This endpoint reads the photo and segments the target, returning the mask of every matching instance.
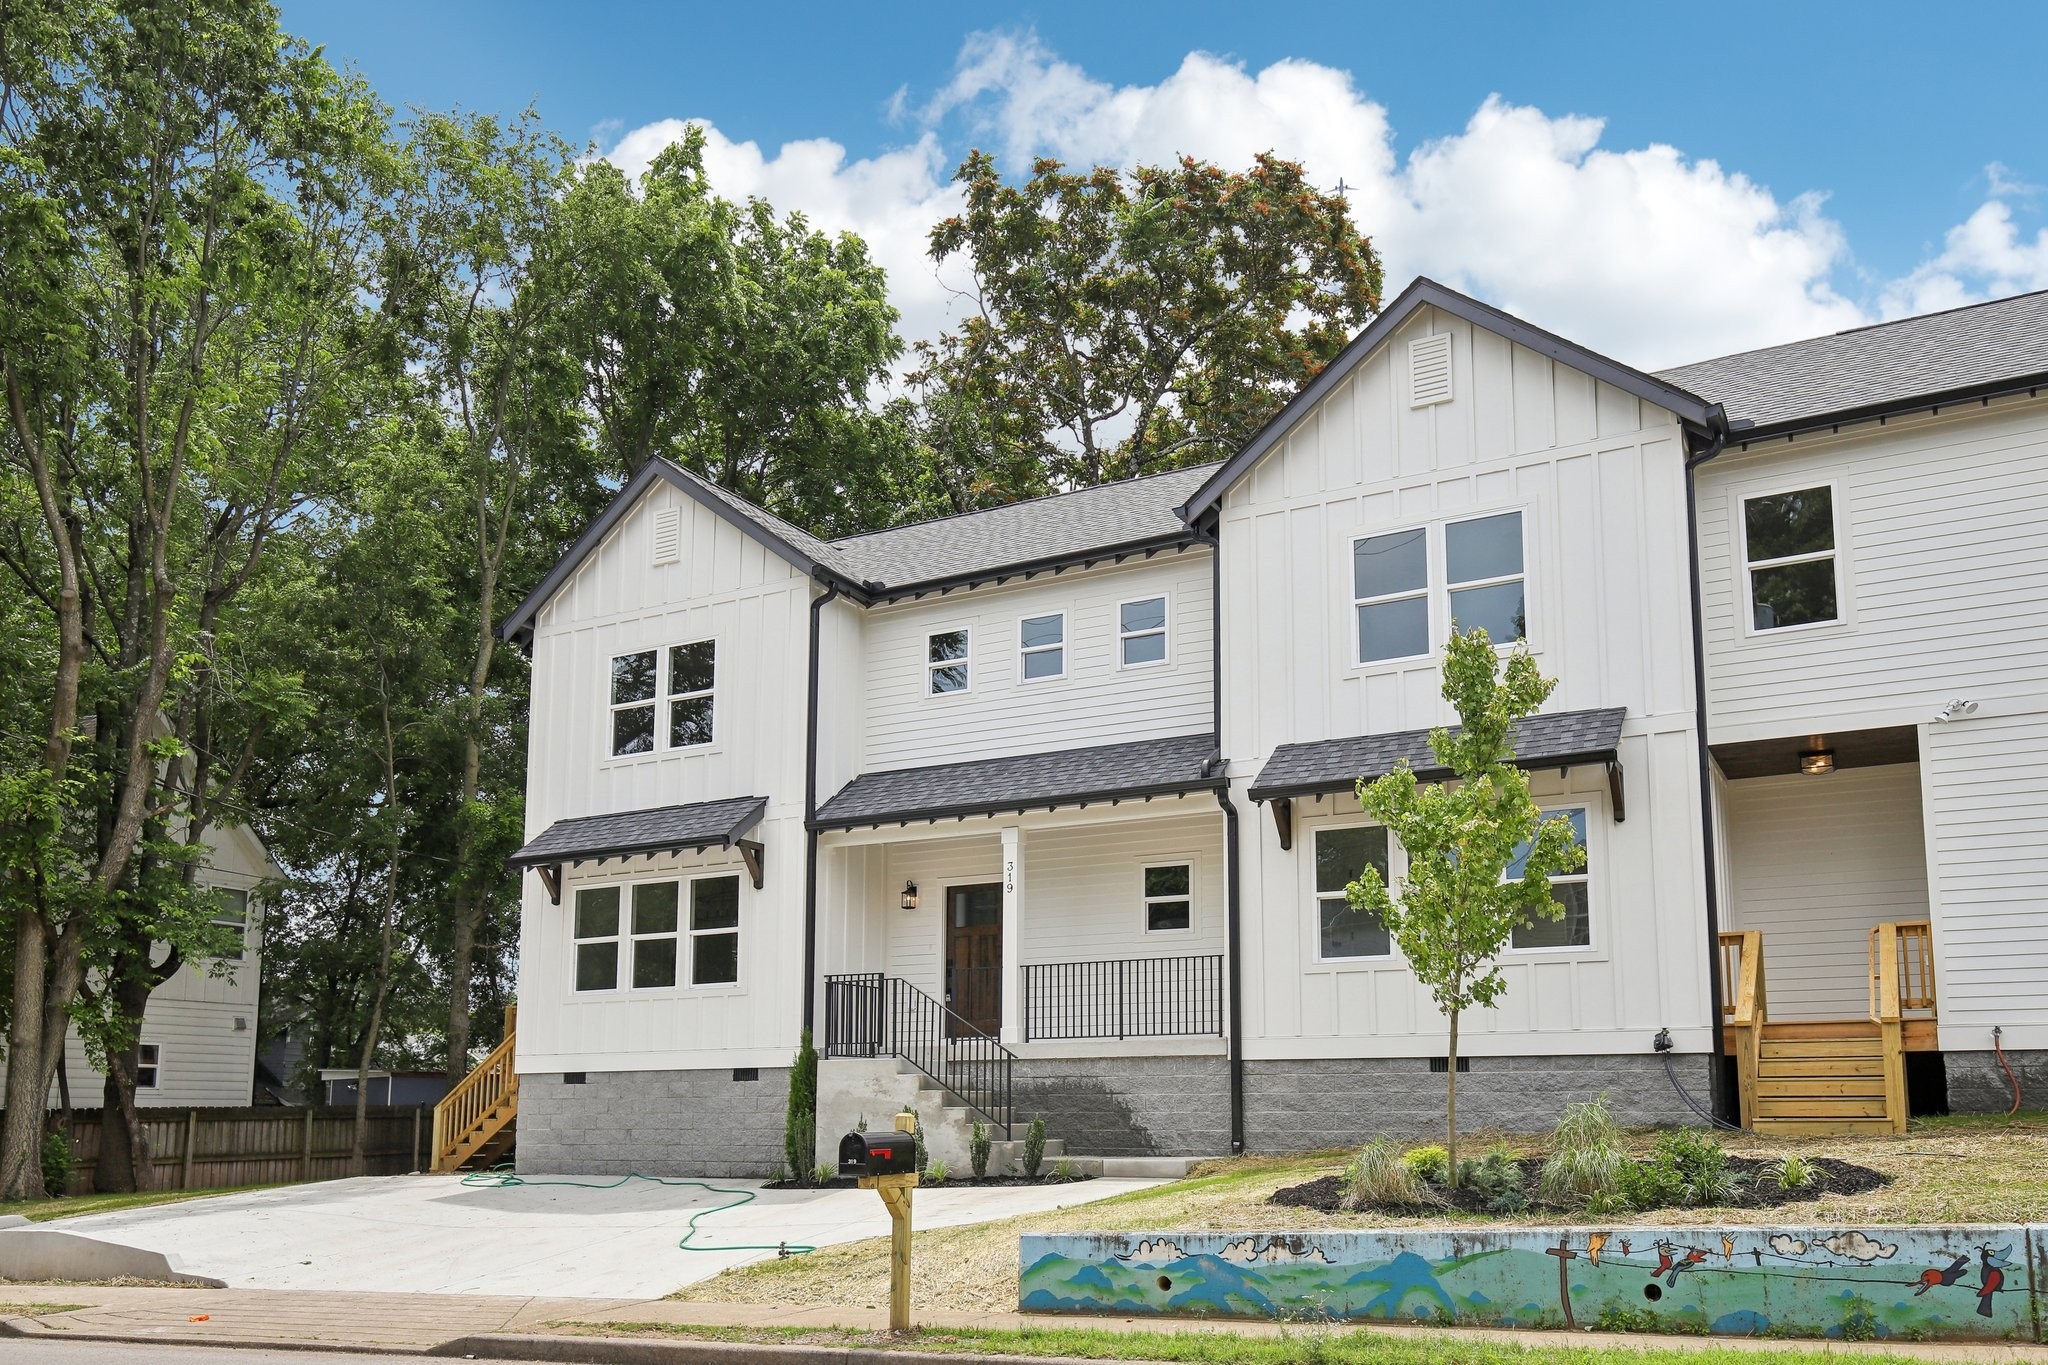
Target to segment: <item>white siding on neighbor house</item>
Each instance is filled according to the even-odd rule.
[[[861,769],[874,771],[1206,732],[1211,728],[1211,557],[1198,549],[1110,567],[1068,572],[871,610],[865,623],[864,736]],[[1117,617],[1120,602],[1162,595],[1169,597],[1169,658],[1165,664],[1121,669]],[[1066,677],[1023,683],[1019,662],[1020,620],[1055,612],[1066,613]],[[928,634],[962,628],[970,629],[970,686],[965,693],[928,696],[925,665]]]
[[[1354,652],[1352,538],[1512,510],[1522,512],[1529,643],[1543,671],[1560,681],[1546,711],[1625,706],[1626,824],[1612,821],[1600,769],[1539,776],[1538,792],[1587,804],[1596,860],[1594,945],[1585,950],[1507,955],[1509,986],[1498,1010],[1473,1012],[1463,1026],[1475,1054],[1644,1051],[1656,1029],[1669,1025],[1681,1051],[1710,1047],[1704,891],[1690,644],[1682,433],[1673,416],[1567,366],[1434,309],[1421,309],[1296,426],[1223,499],[1225,748],[1242,808],[1247,926],[1243,937],[1246,1053],[1255,1058],[1417,1055],[1441,1050],[1444,1024],[1398,956],[1382,964],[1319,965],[1315,960],[1311,830],[1352,798],[1298,803],[1295,848],[1281,851],[1270,817],[1242,794],[1277,744],[1412,729],[1452,720],[1434,658],[1359,665]],[[1408,340],[1431,333],[1451,336],[1452,400],[1418,408],[1408,402]],[[1439,649],[1448,624],[1433,607],[1431,641]],[[1432,602],[1444,587],[1432,536]]]
[[[1762,932],[1768,1016],[1773,1019],[1861,1019],[1868,1013],[1868,931],[1880,922],[1925,920],[1929,913],[1919,764],[1844,769],[1824,777],[1793,774],[1726,782],[1724,800],[1732,879],[1724,899],[1728,928]]]
[[[1940,1042],[1944,1050],[1989,1050],[1993,1025],[2003,1025],[2006,1049],[2048,1049],[2048,909],[2044,909],[2043,888],[2048,885],[2048,712],[2037,698],[2029,708],[2000,711],[1988,706],[1971,719],[1923,726],[1922,732],[1923,799],[1927,810],[1927,852],[1933,901]]]
[[[1733,450],[1700,469],[1698,493],[1711,734],[1716,742],[1923,722],[1949,698],[2007,696],[2038,691],[2048,672],[2048,635],[2035,627],[2048,586],[2048,397],[2011,399],[1770,445],[1746,454]],[[1752,634],[1746,627],[1749,604],[1738,531],[1741,498],[1824,484],[1834,484],[1843,623]]]

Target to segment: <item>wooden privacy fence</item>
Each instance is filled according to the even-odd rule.
[[[333,1179],[352,1175],[350,1156],[354,1127],[354,1107],[250,1107],[146,1108],[141,1111],[150,1142],[156,1189],[195,1189]],[[365,1175],[390,1175],[425,1170],[431,1126],[430,1106],[371,1106],[368,1110]],[[78,1165],[69,1193],[89,1193],[101,1147],[102,1110],[74,1110],[69,1131]]]

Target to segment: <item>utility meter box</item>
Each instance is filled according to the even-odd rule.
[[[905,1131],[847,1133],[840,1145],[839,1173],[843,1176],[861,1177],[913,1173],[915,1169],[915,1136]]]

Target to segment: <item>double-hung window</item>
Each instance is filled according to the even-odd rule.
[[[1020,679],[1027,682],[1057,679],[1065,676],[1065,617],[1063,613],[1052,613],[1023,619],[1020,623]]]
[[[1426,527],[1357,539],[1353,545],[1354,601],[1359,662],[1370,662],[1426,655],[1430,649],[1428,554]]]
[[[1433,651],[1433,620],[1464,630],[1483,627],[1495,643],[1505,645],[1527,637],[1526,582],[1522,515],[1519,510],[1359,537],[1352,541],[1352,579],[1356,661],[1368,663],[1426,657]]]
[[[574,935],[575,987],[577,991],[608,991],[618,988],[621,920],[621,887],[614,885],[579,889],[576,894],[573,929]]]
[[[739,915],[740,879],[734,874],[697,878],[691,882],[690,957],[690,984],[694,986],[738,984],[739,976]]]
[[[927,636],[926,667],[926,695],[935,696],[967,692],[970,682],[970,631],[964,628],[931,633]]]
[[[672,881],[640,883],[632,887],[632,986],[636,989],[673,987],[677,978],[678,921],[679,885]]]
[[[1145,927],[1147,933],[1183,933],[1192,928],[1192,865],[1184,862],[1144,867],[1143,872]]]
[[[232,931],[235,937],[235,946],[222,955],[223,960],[240,962],[245,959],[249,909],[249,896],[246,890],[216,888],[210,893],[220,902],[220,909],[209,919],[211,925]]]
[[[162,1063],[161,1045],[154,1043],[139,1044],[135,1085],[137,1089],[159,1089]]]
[[[1445,564],[1450,619],[1456,631],[1484,628],[1493,642],[1505,645],[1526,637],[1527,630],[1521,512],[1505,513],[1444,524]]]
[[[679,986],[730,986],[739,983],[740,879],[737,873],[719,873],[695,877],[580,888],[576,894],[573,931],[575,988],[578,992],[613,991],[623,983],[633,990],[665,990]]]
[[[1122,602],[1118,607],[1119,665],[1124,668],[1139,667],[1165,663],[1168,657],[1167,599],[1162,595]]]
[[[1528,919],[1514,929],[1510,943],[1517,949],[1562,949],[1591,946],[1590,849],[1587,840],[1587,812],[1583,807],[1545,813],[1546,818],[1563,817],[1570,821],[1576,843],[1588,852],[1588,859],[1575,872],[1552,875],[1549,880],[1553,899],[1564,909],[1560,919],[1538,917]],[[1525,845],[1517,850],[1504,875],[1507,881],[1521,880],[1529,848]]]
[[[611,754],[616,757],[654,752],[657,748],[680,749],[706,746],[713,742],[716,677],[716,642],[704,640],[657,650],[647,650],[614,657],[611,662]],[[665,743],[657,745],[659,734],[666,734]]]
[[[1743,499],[1742,507],[1746,568],[1754,629],[1759,632],[1839,620],[1836,535],[1831,486],[1823,486]]]
[[[1390,878],[1389,835],[1383,826],[1351,826],[1314,831],[1315,907],[1318,927],[1317,960],[1334,961],[1391,956],[1392,947],[1389,933],[1377,913],[1352,907],[1345,890],[1369,865],[1378,869],[1384,882]]]

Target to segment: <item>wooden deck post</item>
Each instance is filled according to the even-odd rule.
[[[315,1115],[317,1106],[308,1105],[304,1118],[301,1160],[301,1180],[308,1181],[312,1180],[312,1169]]]
[[[197,1110],[189,1110],[186,1124],[182,1154],[181,1189],[188,1190],[195,1188],[193,1182],[197,1116]]]
[[[420,1162],[420,1142],[422,1126],[422,1106],[415,1104],[412,1119],[411,1165],[409,1170],[415,1174],[422,1169]]]

